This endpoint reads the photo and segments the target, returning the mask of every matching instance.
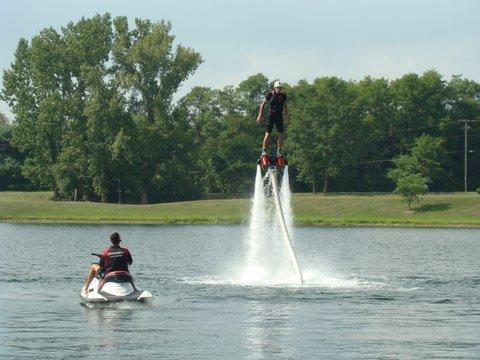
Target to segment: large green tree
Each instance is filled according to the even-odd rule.
[[[472,152],[468,154],[469,178],[468,176],[469,188],[472,190],[480,185],[480,156],[477,155],[480,153],[480,83],[454,75],[448,84],[449,97],[446,105],[449,115],[448,121],[445,121],[442,127],[446,150],[448,151],[450,160],[449,165],[449,171],[452,175],[446,186],[451,189],[458,190],[463,190],[464,163],[464,123],[462,119],[475,120],[468,123],[468,149]]]
[[[183,117],[190,126],[192,132],[192,136],[191,140],[195,147],[197,152],[193,159],[196,169],[195,178],[195,182],[203,193],[220,192],[220,179],[214,165],[213,158],[216,152],[217,145],[216,141],[225,124],[225,111],[220,100],[220,91],[211,89],[206,87],[195,87],[181,99],[177,108],[177,116]]]
[[[52,28],[45,28],[29,42],[23,39],[19,42],[12,67],[4,72],[2,98],[8,101],[15,116],[16,124],[13,141],[16,146],[28,155],[23,167],[24,173],[38,185],[51,187],[54,193],[53,197],[58,198],[61,191],[66,192],[72,188],[90,186],[87,172],[88,164],[87,118],[84,113],[87,95],[85,72],[91,67],[102,67],[107,60],[111,45],[111,22],[109,14],[102,16],[98,15],[91,19],[82,19],[77,23],[69,23],[60,33]]]
[[[244,115],[252,119],[256,119],[259,110],[259,106],[261,102],[264,98],[267,93],[271,88],[270,83],[267,77],[264,74],[260,73],[259,74],[253,75],[244,80],[240,82],[236,90],[236,98],[239,102]]]
[[[65,197],[74,192],[75,199],[81,194],[89,200],[98,197],[103,201],[108,201],[109,183],[113,181],[112,176],[108,169],[113,167],[110,146],[123,117],[118,112],[118,98],[108,64],[113,39],[112,24],[110,14],[102,15],[98,15],[88,19],[83,18],[75,23],[69,23],[63,30],[63,36],[65,44],[65,52],[69,65],[71,88],[69,96],[65,101],[68,105],[65,112],[68,119],[62,141],[62,148],[55,171],[57,182]]]
[[[173,96],[182,82],[194,72],[202,61],[200,54],[189,48],[179,45],[173,47],[174,37],[171,33],[171,23],[163,21],[154,24],[148,20],[135,19],[135,28],[129,29],[127,17],[119,17],[114,20],[115,32],[113,50],[113,56],[116,78],[119,85],[128,97],[129,110],[133,124],[127,129],[131,132],[125,135],[130,139],[121,148],[124,157],[129,159],[131,163],[137,170],[137,175],[141,184],[141,203],[149,203],[149,189],[168,175],[169,170],[163,162],[171,155],[172,144],[176,141],[168,137],[170,133],[165,131],[168,127],[168,119],[172,112],[172,102]]]
[[[358,131],[360,120],[360,109],[356,94],[353,89],[353,84],[335,77],[315,79],[312,84],[302,80],[293,89],[292,120],[287,132],[288,137],[287,148],[289,150],[291,163],[297,168],[299,178],[311,184],[313,193],[317,192],[318,184],[323,183],[323,192],[327,193],[329,180],[335,178],[340,171],[343,164],[355,161],[357,153],[356,148],[361,137]]]
[[[64,54],[64,44],[60,34],[51,28],[46,28],[33,38],[30,43],[24,39],[20,39],[15,55],[15,59],[10,68],[4,72],[2,98],[8,102],[15,117],[16,126],[14,132],[13,142],[20,150],[26,152],[28,156],[24,164],[24,174],[40,186],[47,186],[52,188],[54,192],[54,198],[58,198],[58,187],[54,175],[54,168],[62,147],[62,138],[67,120],[64,112],[66,104],[65,100],[68,90],[68,72],[64,70],[67,65]]]
[[[40,186],[47,186],[53,189],[55,198],[81,194],[88,199],[99,199],[105,201],[122,186],[135,187],[128,191],[131,198],[141,194],[142,202],[148,202],[149,189],[157,199],[176,193],[172,188],[172,180],[185,173],[172,158],[187,164],[191,154],[190,127],[186,120],[174,115],[173,95],[184,80],[193,73],[202,61],[201,56],[191,49],[180,45],[175,46],[170,23],[136,19],[134,29],[129,29],[126,17],[111,19],[109,13],[70,23],[59,32],[51,28],[44,29],[30,41],[20,40],[12,67],[4,72],[2,98],[9,103],[15,116],[14,144],[28,156],[23,166],[24,173]]]
[[[264,75],[258,74],[248,78],[236,87],[231,86],[218,90],[197,87],[191,90],[181,101],[183,112],[192,126],[198,157],[197,166],[198,182],[204,191],[211,192],[223,192],[230,195],[243,194],[250,192],[251,188],[251,178],[255,168],[255,163],[263,134],[263,129],[257,125],[254,120],[258,112],[260,102],[269,88],[269,81]]]
[[[405,75],[391,83],[392,98],[395,111],[393,120],[396,131],[395,145],[398,152],[406,150],[413,139],[422,134],[438,135],[440,130],[440,126],[447,116],[446,104],[448,96],[447,83],[438,72],[431,70],[420,76],[412,73]]]
[[[394,118],[393,96],[388,79],[374,79],[367,76],[354,86],[357,93],[361,116],[361,128],[356,137],[359,143],[356,151],[359,164],[354,164],[344,167],[342,174],[344,181],[342,188],[357,191],[376,191],[389,188],[389,182],[384,175],[390,165],[388,160],[397,155],[396,138]],[[353,185],[351,179],[356,179]]]

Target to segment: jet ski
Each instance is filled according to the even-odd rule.
[[[153,299],[153,295],[147,291],[143,291],[136,286],[133,281],[132,275],[126,271],[115,271],[107,274],[102,278],[101,276],[97,275],[90,284],[86,292],[81,292],[80,295],[85,302],[90,303],[102,303],[126,301],[143,302]],[[101,255],[92,253],[92,255],[99,256]]]

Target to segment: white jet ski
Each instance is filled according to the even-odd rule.
[[[148,291],[143,291],[134,285],[132,275],[126,271],[115,271],[109,273],[102,278],[98,276],[95,277],[90,284],[86,292],[81,292],[81,296],[84,301],[88,303],[100,303],[128,301],[144,302],[153,299],[153,295]]]

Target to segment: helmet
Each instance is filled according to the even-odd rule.
[[[277,80],[276,82],[275,80],[274,87],[275,88],[280,88],[282,87],[282,83],[281,82]]]

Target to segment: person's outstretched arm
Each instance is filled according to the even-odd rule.
[[[263,111],[266,103],[266,99],[263,99],[263,100],[260,105],[259,113],[256,120],[257,124],[258,124],[262,121]]]

